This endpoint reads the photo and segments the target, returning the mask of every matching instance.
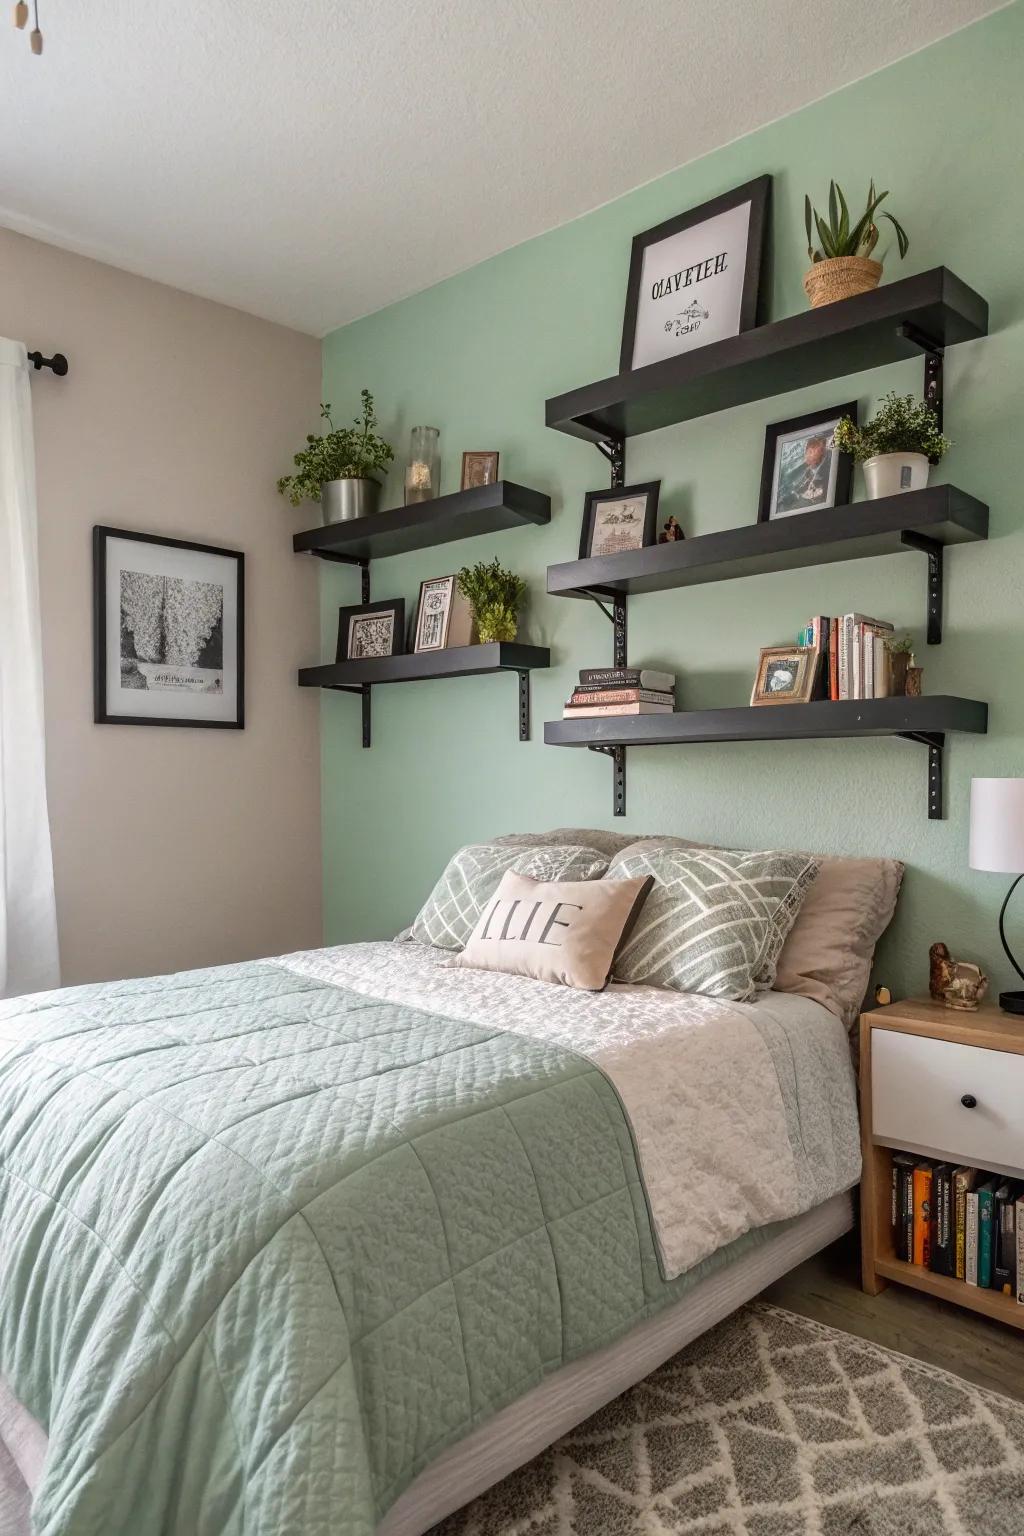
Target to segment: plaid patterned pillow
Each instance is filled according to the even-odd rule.
[[[411,927],[409,938],[442,949],[462,951],[487,903],[493,897],[504,874],[509,870],[542,881],[564,880],[581,881],[600,879],[608,867],[608,859],[595,849],[574,845],[521,847],[483,844],[464,846],[453,856]]]

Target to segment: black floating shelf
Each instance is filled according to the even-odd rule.
[[[626,717],[604,717],[546,722],[544,734],[545,744],[590,748],[610,755],[626,747],[701,743],[896,736],[920,743],[928,748],[928,813],[934,820],[942,817],[942,775],[945,732],[987,733],[988,705],[980,701],[939,695],[749,707],[739,707]]]
[[[519,740],[528,740],[530,732],[529,674],[531,670],[550,666],[549,648],[516,643],[492,643],[448,648],[429,652],[337,662],[299,669],[298,680],[300,686],[355,692],[363,696],[363,746],[370,746],[369,707],[369,689],[376,685],[512,672],[518,674]]]
[[[542,525],[550,521],[550,498],[535,490],[505,480],[457,492],[413,505],[385,510],[363,518],[323,525],[294,535],[293,546],[296,553],[308,552],[323,558],[361,564],[368,560],[402,554],[475,536],[494,533],[527,524]]]
[[[677,356],[579,388],[546,401],[546,425],[590,441],[616,441],[863,370],[914,357],[988,334],[988,308],[984,299],[943,266],[845,300],[803,312]]]

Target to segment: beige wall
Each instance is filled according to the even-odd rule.
[[[153,973],[284,951],[320,942],[321,883],[318,694],[296,687],[295,668],[319,654],[315,563],[292,556],[289,537],[303,519],[277,496],[273,483],[316,420],[320,386],[319,341],[0,229],[0,333],[70,359],[69,376],[33,375],[49,794],[63,974],[66,983]],[[243,549],[246,557],[246,728],[242,731],[93,725],[91,657],[91,529],[97,522]]]

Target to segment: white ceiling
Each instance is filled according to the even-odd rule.
[[[319,335],[567,220],[886,64],[999,7],[994,0],[519,0],[180,0],[43,0],[44,55],[35,59],[4,13],[0,33],[0,223],[174,285]]]

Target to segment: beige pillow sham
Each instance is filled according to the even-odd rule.
[[[613,881],[539,881],[511,871],[505,873],[493,898],[487,904],[461,954],[453,958],[448,965],[531,977],[545,982],[598,992],[606,986],[618,949],[628,937],[653,882],[651,877]]]

